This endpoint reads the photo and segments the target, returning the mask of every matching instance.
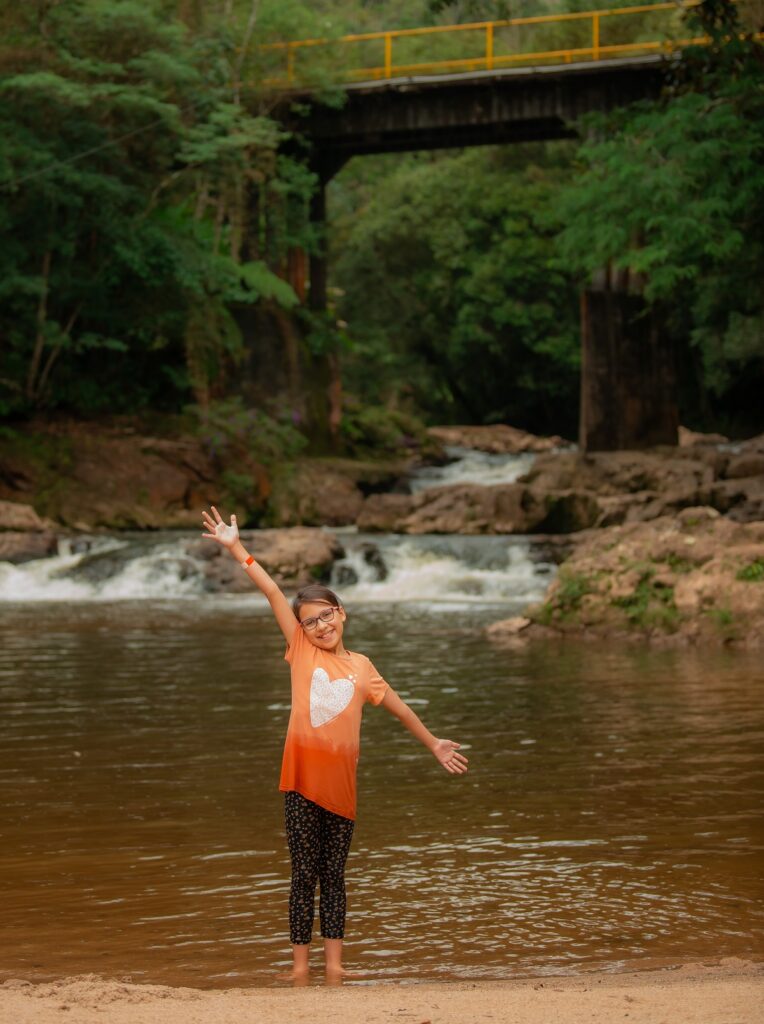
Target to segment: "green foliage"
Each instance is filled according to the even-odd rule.
[[[239,473],[229,468],[221,472],[219,478],[221,490],[221,505],[226,503],[238,508],[249,510],[259,505],[259,496],[251,474]]]
[[[192,399],[215,423],[217,404],[235,389],[246,355],[240,324],[254,308],[296,311],[297,297],[282,277],[289,252],[295,245],[313,253],[323,242],[306,215],[316,180],[272,118],[259,82],[284,70],[284,49],[261,50],[260,43],[547,12],[543,0],[510,5],[501,0],[391,0],[383,5],[355,0],[232,0],[216,5],[145,0],[69,0],[7,6],[0,16],[0,416],[56,408],[80,413],[180,409]],[[708,427],[714,410],[760,408],[764,346],[764,102],[762,44],[738,39],[740,24],[728,0],[705,0],[692,14],[713,45],[687,48],[663,99],[589,122],[578,154],[574,143],[353,160],[331,187],[333,281],[342,293],[326,317],[301,313],[296,337],[316,364],[340,356],[349,402],[341,429],[350,450],[402,450],[415,430],[405,418],[412,409],[434,420],[508,421],[539,431],[576,432],[578,380],[578,290],[592,271],[608,263],[628,269],[654,303],[671,311],[667,326],[693,361]],[[241,425],[239,444],[257,460],[278,459],[293,443],[263,422],[257,430]],[[400,46],[400,57],[470,56],[468,33],[449,33]],[[344,59],[335,46],[301,50],[304,79],[324,90]],[[380,63],[381,42],[355,53],[370,66]],[[564,0],[563,11],[589,8],[588,0]],[[555,44],[560,27],[546,26],[542,39]],[[319,372],[301,388],[325,386]]]
[[[232,456],[242,455],[266,467],[275,467],[283,462],[294,459],[306,445],[306,440],[291,423],[278,421],[261,410],[246,407],[240,397],[213,402],[207,407],[191,406],[186,410],[197,419],[197,433],[209,454],[220,461],[225,461]]]
[[[742,305],[751,279],[750,255],[748,248],[751,213],[760,225],[764,204],[764,174],[759,166],[764,149],[764,129],[756,116],[764,113],[764,99],[758,95],[741,96],[739,86],[727,87],[719,97],[691,92],[676,98],[665,109],[645,102],[620,115],[615,138],[587,143],[578,153],[587,169],[566,194],[563,207],[568,225],[561,238],[563,256],[589,273],[609,262],[647,278],[645,293],[648,299],[670,301],[681,288],[693,288],[696,302],[702,302],[701,286],[734,286],[732,295]],[[591,123],[604,134],[604,122],[600,117]],[[742,282],[735,282],[732,269],[743,273]],[[711,312],[709,305],[713,297],[707,295],[703,311]],[[724,278],[710,282],[711,273]]]
[[[734,618],[733,614],[729,608],[714,608],[709,610],[709,614],[720,627],[726,628],[732,625]]]
[[[728,0],[707,0],[688,16],[700,21],[713,40],[712,46],[686,49],[669,88],[659,101],[639,103],[608,116],[587,117],[582,128],[587,139],[578,152],[579,172],[562,192],[560,212],[565,226],[560,238],[561,265],[576,269],[582,284],[591,273],[608,265],[626,270],[648,300],[665,311],[666,327],[697,359],[701,380],[700,408],[707,411],[712,400],[751,403],[764,384],[764,297],[760,285],[764,269],[764,47],[752,38],[739,39],[742,26]]]
[[[579,612],[583,598],[594,591],[595,587],[593,579],[583,574],[574,572],[564,566],[560,569],[556,588],[552,596],[535,610],[533,616],[536,621],[543,625],[551,625],[555,623],[565,623],[575,618]]]
[[[355,184],[338,185],[340,211],[337,220],[334,280],[342,294],[337,307],[354,342],[352,359],[346,360],[351,389],[366,394],[373,388],[396,401],[410,401],[437,420],[508,421],[534,429],[574,428],[577,397],[577,301],[569,275],[555,265],[554,237],[558,229],[554,199],[566,172],[568,148],[564,146],[523,146],[404,161],[370,196],[363,185],[348,197]]]
[[[645,565],[641,569],[638,581],[632,593],[625,596],[612,599],[611,603],[616,607],[623,609],[631,624],[644,629],[658,628],[672,633],[678,626],[679,614],[675,604],[673,588],[653,579],[656,570],[651,566]]]
[[[67,436],[23,430],[15,431],[7,427],[0,439],[0,463],[6,458],[11,465],[21,464],[28,469],[29,478],[34,481],[34,507],[41,516],[55,516],[58,510],[60,495],[66,490],[74,461],[72,440]]]
[[[305,448],[306,440],[290,422],[281,421],[259,409],[247,407],[239,396],[210,402],[203,406],[189,406],[185,411],[192,421],[193,429],[203,448],[218,467],[222,502],[226,502],[240,510],[240,525],[261,525],[274,478]]]
[[[752,561],[737,572],[736,577],[737,580],[748,582],[764,582],[764,559],[757,558]]]
[[[707,609],[706,613],[713,623],[721,637],[728,642],[740,639],[740,623],[736,621],[733,613],[729,607],[722,606]]]
[[[570,612],[578,609],[583,597],[592,591],[592,582],[582,574],[560,571],[560,585],[555,597],[558,607],[564,612]]]
[[[493,20],[505,19],[512,16],[509,0],[428,0],[427,6],[434,14],[451,13],[457,22]]]
[[[672,552],[667,555],[664,560],[667,566],[674,572],[678,574],[685,574],[691,571],[695,568],[695,563]]]
[[[151,0],[83,0],[40,7],[39,18],[22,6],[12,23],[24,47],[4,52],[0,82],[0,230],[7,241],[0,250],[0,333],[5,339],[0,376],[0,412],[23,412],[36,407],[65,407],[79,412],[120,411],[154,405],[177,408],[192,395],[204,404],[224,389],[244,351],[234,308],[266,303],[294,307],[297,297],[275,271],[299,236],[314,178],[299,165],[277,154],[285,133],[275,122],[240,105],[230,86],[233,42],[224,24],[194,35],[168,15],[167,5]],[[254,189],[260,203],[253,224],[251,194]]]
[[[419,451],[428,444],[426,429],[421,421],[413,415],[402,410],[365,404],[353,399],[347,399],[343,404],[343,413],[340,429],[346,449],[353,455],[361,456],[381,454],[398,455],[410,453],[414,449]]]

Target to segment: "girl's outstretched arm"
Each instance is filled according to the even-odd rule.
[[[254,559],[244,567],[249,577],[268,599],[278,624],[289,646],[297,625],[297,620],[289,603],[279,587],[262,567]],[[203,524],[207,531],[201,536],[215,541],[228,550],[231,555],[242,565],[252,557],[241,544],[235,515],[231,515],[231,524],[227,525],[215,507],[211,506],[212,515],[202,511]]]
[[[467,770],[468,760],[465,756],[458,752],[459,744],[447,739],[438,739],[429,731],[414,712],[395,692],[389,687],[380,705],[397,718],[411,732],[413,736],[426,746],[446,770],[452,774],[464,774]]]

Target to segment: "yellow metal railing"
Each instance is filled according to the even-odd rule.
[[[671,35],[679,29],[678,16],[684,10],[698,5],[701,0],[686,0],[611,9],[516,18],[502,20],[346,35],[337,39],[306,39],[268,44],[259,48],[259,53],[278,55],[283,64],[274,77],[267,75],[266,84],[275,87],[291,87],[311,76],[311,68],[298,69],[298,59],[305,50],[326,59],[312,62],[323,67],[323,74],[333,82],[382,80],[396,77],[494,69],[529,64],[570,63],[574,61],[596,61],[616,56],[667,52],[677,47],[708,41],[703,38],[679,39]],[[438,59],[395,61],[402,45],[423,37],[455,38],[458,34],[463,42],[479,39],[479,52],[467,57],[446,56]],[[667,28],[660,38],[638,38],[647,31],[644,19],[633,33],[637,38],[605,42],[602,30],[621,18],[621,31],[612,34],[623,37],[623,20],[636,15],[670,12]],[[379,63],[371,65],[345,59],[353,50],[367,52],[370,46],[379,53]],[[575,45],[550,45],[558,25],[572,30],[577,22],[578,30],[570,33],[580,38],[567,40]],[[531,27],[542,30],[547,46],[543,49],[527,49]],[[510,52],[502,52],[498,45],[500,39],[509,39]]]

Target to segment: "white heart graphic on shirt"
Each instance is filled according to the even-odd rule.
[[[350,703],[354,694],[354,684],[350,679],[344,678],[330,680],[328,673],[322,668],[316,668],[311,679],[310,696],[310,719],[312,727],[318,727],[331,721],[339,715]]]

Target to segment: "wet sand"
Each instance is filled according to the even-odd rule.
[[[731,957],[717,961],[684,965],[669,969],[618,974],[591,974],[575,977],[550,977],[501,982],[462,982],[431,984],[346,985],[335,989],[320,984],[320,975],[310,987],[275,989],[250,988],[215,991],[135,984],[88,975],[42,984],[11,980],[0,986],[0,1020],[21,1024],[50,1024],[63,1021],[79,1024],[108,1020],[109,1024],[201,1024],[287,1024],[303,1020],[319,1024],[384,1024],[395,1021],[407,1024],[556,1024],[739,1024],[764,1023],[764,965]]]

